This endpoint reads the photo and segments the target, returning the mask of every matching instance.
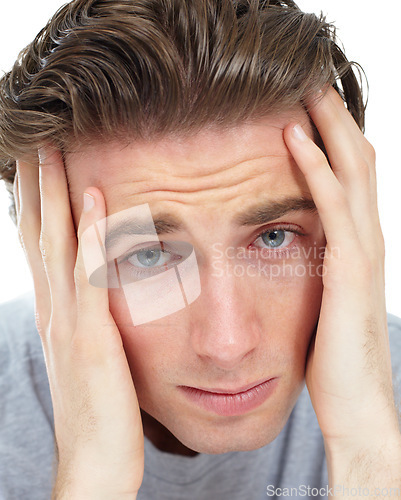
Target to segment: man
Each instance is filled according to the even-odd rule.
[[[3,179],[13,184],[19,233],[34,278],[36,327],[43,347],[50,393],[47,389],[40,345],[27,302],[2,307],[4,433],[1,491],[4,498],[43,498],[72,499],[167,498],[258,499],[275,496],[363,496],[391,491],[401,496],[401,439],[393,390],[388,331],[391,337],[395,381],[400,380],[400,320],[386,317],[383,274],[384,246],[377,212],[374,151],[363,135],[363,104],[356,78],[323,19],[301,12],[293,2],[140,0],[114,2],[79,0],[66,5],[57,13],[1,82],[0,125]],[[57,454],[52,478],[53,419]],[[342,85],[347,108],[339,94]]]

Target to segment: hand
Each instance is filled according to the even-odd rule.
[[[323,140],[330,162],[312,140],[305,135],[294,134],[294,123],[288,125],[284,132],[286,144],[305,177],[319,213],[327,241],[324,260],[323,294],[317,330],[307,361],[306,382],[330,459],[331,454],[342,456],[344,462],[366,451],[391,450],[399,458],[401,441],[392,389],[392,378],[384,290],[384,244],[378,216],[374,149],[361,132],[336,91],[331,86],[319,103],[309,108],[310,116],[316,125]]]
[[[89,245],[84,251],[91,253],[91,246],[99,243],[80,238],[85,229],[106,216],[104,199],[100,191],[92,187],[87,189],[89,206],[95,202],[91,209],[82,213],[77,236],[73,223],[63,162],[58,151],[48,148],[40,150],[39,167],[18,161],[14,195],[16,200],[19,234],[34,279],[36,322],[43,346],[53,405],[58,456],[58,473],[53,498],[117,499],[122,498],[135,498],[142,481],[144,461],[143,433],[138,402],[120,334],[109,311],[108,290],[91,286],[88,282],[83,263],[83,245]]]

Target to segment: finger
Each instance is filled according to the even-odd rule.
[[[328,92],[316,101],[309,109],[309,113],[321,136],[334,171],[343,184],[354,188],[354,196],[358,195],[361,190],[365,192],[370,188],[373,209],[376,205],[376,193],[375,150],[363,134],[350,113],[346,108],[343,100],[333,87],[329,87]]]
[[[342,99],[333,88],[329,87],[328,91],[309,108],[309,113],[321,136],[330,160],[331,166],[342,183],[353,188],[356,194],[358,189],[366,192],[370,186],[371,193],[375,193],[376,186],[375,177],[375,153],[374,149],[364,136],[352,116],[346,108]]]
[[[323,141],[330,160],[331,165],[337,176],[344,185],[354,181],[370,183],[370,175],[371,151],[367,151],[372,148],[365,138],[351,115],[346,108],[343,101],[336,91],[331,86],[325,95],[313,106],[309,109],[309,113],[318,130]]]
[[[338,121],[339,119],[346,130],[346,135],[360,147],[362,153],[366,150],[366,146],[368,150],[370,145],[366,139],[353,117],[346,107],[345,103],[337,91],[330,85],[327,90],[319,94],[314,101],[312,101],[307,105],[309,114],[318,128],[321,126],[325,131],[330,132],[330,124],[333,117]]]
[[[45,329],[49,321],[51,312],[50,292],[41,254],[39,246],[39,242],[41,223],[41,215],[39,185],[39,171],[38,166],[21,161],[17,161],[18,190],[19,194],[19,213],[18,228],[20,240],[33,278],[35,295],[35,306],[37,314],[41,323],[41,329]]]
[[[40,149],[39,154],[40,161],[39,166],[39,183],[41,198],[41,221],[40,246],[46,273],[48,279],[52,303],[52,314],[57,315],[57,319],[66,322],[74,316],[75,298],[75,287],[73,273],[76,259],[77,245],[76,235],[72,219],[69,195],[64,165],[60,152],[49,145]]]
[[[284,139],[295,161],[305,177],[321,219],[329,248],[341,248],[353,251],[359,244],[345,189],[341,184],[330,167],[324,154],[312,140],[305,133],[300,125],[291,123],[284,130]]]
[[[319,131],[329,157],[330,163],[337,177],[347,190],[350,202],[351,211],[356,222],[356,230],[360,233],[361,239],[370,244],[377,239],[377,233],[380,229],[377,205],[377,192],[374,149],[364,136],[351,115],[346,108],[342,99],[331,86],[326,94],[317,105],[311,107],[310,114]]]
[[[107,282],[107,270],[105,252],[105,223],[106,212],[104,199],[102,194],[97,188],[91,187],[86,190],[84,194],[84,205],[79,223],[78,232],[78,250],[77,259],[74,272],[77,300],[78,315],[80,319],[85,318],[95,318],[101,324],[105,324],[110,321],[109,304]],[[102,281],[104,286],[93,286],[89,281],[91,272],[96,269],[97,271],[97,280]]]
[[[372,263],[377,261],[378,256],[384,260],[384,246],[383,237],[380,226],[378,211],[373,209],[373,203],[370,194],[369,188],[363,185],[354,190],[352,190],[341,184],[336,175],[331,169],[323,153],[313,141],[305,135],[301,127],[298,129],[302,135],[302,139],[294,132],[293,124],[289,124],[285,131],[285,140],[296,162],[306,177],[310,179],[311,183],[317,182],[313,196],[321,200],[320,215],[327,212],[328,219],[335,218],[339,224],[332,226],[340,228],[340,220],[343,225],[342,234],[347,234],[347,241],[353,245],[357,239],[366,254]],[[342,233],[339,228],[338,235]],[[346,244],[344,240],[342,247]],[[325,227],[325,231],[330,230]]]

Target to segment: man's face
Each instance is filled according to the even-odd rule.
[[[201,294],[196,300],[181,310],[157,320],[134,326],[122,290],[109,289],[110,308],[121,333],[141,408],[157,420],[158,432],[169,434],[166,428],[185,446],[198,452],[217,453],[258,448],[273,440],[282,429],[302,388],[307,350],[318,318],[322,290],[319,249],[324,246],[324,235],[318,215],[313,210],[293,210],[277,218],[265,209],[286,199],[312,199],[308,187],[284,143],[282,130],[290,120],[300,121],[312,137],[312,130],[305,111],[300,110],[223,131],[209,129],[185,139],[167,138],[154,142],[143,142],[98,144],[68,155],[66,159],[74,219],[77,224],[82,206],[82,192],[89,186],[97,186],[104,194],[108,216],[141,204],[149,204],[153,218],[167,214],[180,222],[181,228],[159,235],[160,242],[189,242],[195,250],[201,285]],[[275,379],[241,395],[237,394],[270,379]],[[145,425],[145,433],[153,434]]]

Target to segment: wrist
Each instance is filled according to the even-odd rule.
[[[359,487],[363,485],[369,486],[373,488],[401,488],[401,435],[399,431],[395,433],[381,438],[367,439],[362,443],[351,440],[339,442],[324,441],[330,485],[343,485],[349,487]]]
[[[136,500],[138,493],[138,489],[141,481],[136,480],[132,475],[128,478],[118,474],[118,471],[112,471],[110,467],[108,471],[89,463],[80,466],[76,462],[68,467],[58,467],[56,479],[52,494],[52,500],[111,500]]]
[[[341,432],[337,429],[331,431],[326,433],[322,431],[326,453],[334,458],[338,457],[345,459],[350,456],[353,456],[361,450],[373,450],[373,451],[385,449],[390,453],[397,453],[400,448],[401,438],[401,420],[395,407],[394,400],[392,404],[387,406],[386,411],[381,411],[379,415],[374,415],[367,409],[352,418]]]
[[[106,488],[104,485],[97,485],[93,483],[84,481],[65,482],[63,478],[57,478],[52,494],[52,500],[109,500],[112,498],[116,500],[136,500],[138,492],[128,491],[122,491],[121,488],[113,489],[109,484]]]

